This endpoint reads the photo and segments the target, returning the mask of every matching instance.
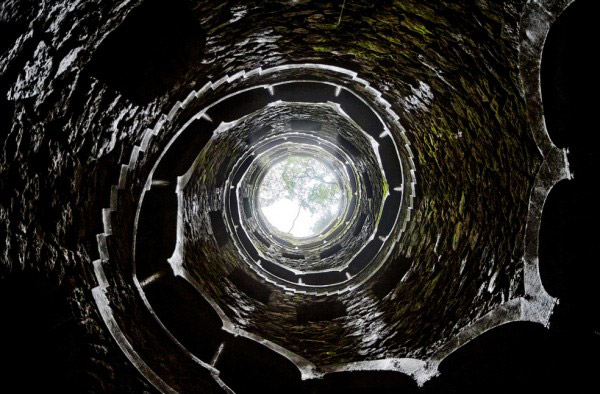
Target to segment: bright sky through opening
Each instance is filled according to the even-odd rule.
[[[342,195],[336,175],[329,167],[319,160],[309,156],[292,155],[278,162],[269,168],[259,187],[259,206],[264,217],[272,227],[285,234],[298,238],[316,236],[328,227],[338,215],[342,201]]]

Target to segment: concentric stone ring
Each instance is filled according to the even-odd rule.
[[[177,105],[154,129],[148,131],[140,146],[134,149],[129,164],[123,166],[121,180],[114,190],[113,206],[104,212],[106,232],[98,237],[102,259],[95,264],[101,285],[94,294],[108,324],[113,325],[127,354],[155,385],[163,391],[189,389],[189,382],[174,380],[162,357],[167,354],[186,361],[178,365],[186,374],[206,374],[217,387],[230,390],[218,371],[219,359],[230,357],[240,348],[263,348],[293,364],[305,380],[348,369],[383,369],[404,372],[422,383],[435,374],[440,360],[457,346],[457,342],[436,343],[432,338],[429,347],[413,351],[402,350],[418,344],[398,334],[402,315],[420,321],[419,302],[395,317],[385,317],[378,309],[424,287],[429,295],[440,277],[434,262],[430,273],[417,275],[420,263],[410,263],[409,256],[422,250],[436,251],[440,236],[434,244],[422,244],[415,252],[407,242],[419,235],[430,216],[412,217],[419,170],[415,165],[410,140],[389,103],[363,79],[347,69],[317,64],[296,64],[238,73],[206,85]],[[313,158],[330,171],[340,192],[340,208],[321,230],[303,238],[275,228],[260,210],[259,190],[269,170],[289,159]],[[132,269],[139,304],[122,306],[137,311],[131,329],[142,327],[148,338],[166,347],[161,352],[141,354],[127,337],[110,307],[110,287],[121,286],[119,276]],[[546,321],[548,314],[538,312],[552,304],[552,298],[544,297],[536,299],[516,298],[481,316],[474,327],[502,323],[495,317],[521,314]],[[331,333],[365,321],[366,315],[379,334],[380,345],[373,345],[371,334],[365,332],[357,344],[325,339],[318,348],[304,346],[302,341],[321,332],[320,326],[329,325]],[[118,222],[120,231],[133,232],[133,238],[122,236],[117,247],[108,238],[115,230]],[[121,204],[137,206],[135,217],[119,216]],[[486,257],[491,246],[471,244],[471,248]],[[496,287],[496,273],[484,279],[482,286]],[[151,151],[155,161],[138,160],[141,153]],[[131,239],[131,258],[122,254]],[[392,349],[385,345],[386,338],[396,338]],[[191,323],[181,324],[181,315],[191,316]],[[113,262],[110,275],[106,273],[107,261]],[[534,283],[536,279],[526,274],[525,283]],[[467,328],[456,338],[464,337],[472,328]],[[360,343],[369,343],[368,350],[362,351]],[[503,291],[516,295],[513,286]],[[479,270],[468,271],[474,279]]]

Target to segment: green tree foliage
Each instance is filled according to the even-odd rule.
[[[319,160],[309,156],[292,155],[277,163],[269,169],[261,184],[259,194],[259,204],[264,207],[270,206],[278,201],[285,199],[295,202],[299,207],[296,217],[287,233],[292,231],[300,214],[301,210],[306,210],[316,219],[312,227],[314,234],[322,231],[331,221],[337,213],[341,197],[341,189],[332,170]]]

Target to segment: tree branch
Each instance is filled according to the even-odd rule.
[[[289,234],[291,232],[295,225],[300,213],[302,206],[303,205],[300,205],[297,212],[296,216],[293,221],[292,224],[291,228],[289,229],[287,233]]]

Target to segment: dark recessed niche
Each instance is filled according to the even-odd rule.
[[[359,151],[352,143],[342,136],[338,134],[337,139],[337,141],[344,150],[351,156],[356,157],[360,156],[360,152]]]
[[[212,137],[212,131],[214,127],[208,120],[201,118],[195,120],[186,127],[168,149],[163,157],[154,173],[153,178],[158,180],[169,179],[173,185],[176,185],[176,177],[185,174],[193,164],[199,153]]]
[[[229,202],[230,206],[231,217],[234,222],[239,222],[240,218],[239,212],[237,208],[237,197],[235,193],[232,193],[232,195]]]
[[[562,13],[551,27],[545,42],[542,55],[541,70],[541,87],[545,121],[548,132],[552,140],[557,146],[571,148],[575,145],[579,145],[591,137],[591,133],[584,132],[596,122],[594,108],[596,104],[596,100],[589,100],[591,79],[595,78],[598,63],[595,57],[595,51],[590,51],[589,42],[585,37],[595,37],[597,33],[596,23],[597,13],[594,8],[598,8],[596,2],[579,0],[574,2]]]
[[[401,193],[394,191],[392,191],[385,201],[377,233],[377,235],[386,236],[390,233],[396,220],[397,212],[397,208],[401,201]]]
[[[260,257],[254,245],[244,230],[240,227],[237,232],[236,232],[239,239],[246,251],[253,260],[257,261]]]
[[[245,172],[249,168],[253,161],[253,157],[249,155],[244,161],[237,170],[233,178],[232,185],[237,185]]]
[[[243,203],[244,211],[246,218],[249,218],[253,216],[253,213],[251,208],[250,201],[248,198],[243,198]]]
[[[378,238],[374,238],[358,253],[350,263],[348,267],[348,271],[351,275],[355,275],[368,265],[371,260],[380,249],[383,244],[382,240]]]
[[[254,231],[256,232],[253,232],[254,237],[256,237],[261,243],[267,247],[269,247],[271,244],[267,239],[262,236],[258,231]]]
[[[380,144],[378,148],[386,178],[391,189],[402,186],[403,179],[402,176],[402,169],[397,157],[396,150],[391,138],[388,135]]]
[[[309,82],[307,83],[286,83],[275,86],[275,94],[278,99],[285,101],[312,102],[321,102],[334,101],[335,95],[335,87],[330,85],[325,87],[323,84]]]
[[[227,232],[226,225],[222,215],[222,211],[210,211],[209,216],[214,237],[219,247],[224,245],[229,241],[229,236]]]
[[[320,131],[322,126],[320,122],[308,120],[298,119],[294,119],[289,121],[292,129],[295,130],[299,130]]]
[[[183,279],[171,276],[161,278],[145,288],[145,293],[152,305],[155,312],[166,327],[189,351],[205,362],[210,362],[214,354],[225,337],[225,332],[221,329],[222,321],[209,303],[201,296],[193,286]]]
[[[220,372],[219,376],[237,393],[249,393],[253,392],[268,393],[287,393],[297,391],[289,383],[300,381],[300,374],[298,368],[287,359],[252,340],[238,336],[226,342],[215,366]]]
[[[271,290],[265,285],[252,277],[237,267],[231,273],[228,277],[233,284],[244,293],[250,297],[264,304],[268,303],[270,298]]]
[[[304,284],[311,285],[325,285],[330,283],[341,282],[348,278],[346,276],[343,272],[337,271],[327,271],[323,272],[308,274],[302,276],[302,280]]]
[[[374,295],[380,299],[384,298],[390,291],[396,287],[404,275],[410,267],[412,261],[404,256],[401,255],[391,260],[389,266],[381,276],[376,285],[372,289]]]
[[[179,0],[166,2],[158,0],[146,0],[131,12],[120,26],[103,41],[89,64],[89,71],[92,75],[118,91],[131,100],[140,103],[147,103],[176,86],[186,81],[186,74],[202,60],[205,43],[205,34],[186,2]]]
[[[297,260],[302,260],[306,257],[302,254],[288,253],[282,253],[282,257]]]
[[[255,111],[267,105],[271,101],[271,96],[267,89],[260,87],[243,92],[220,102],[216,104],[208,110],[208,114],[216,126],[222,122],[231,122],[247,114]]]
[[[544,205],[540,226],[540,245],[539,249],[540,275],[545,288],[551,295],[561,297],[566,293],[563,287],[570,285],[574,287],[575,279],[581,274],[581,268],[577,263],[588,242],[593,242],[591,233],[586,237],[582,237],[577,228],[585,223],[587,216],[584,209],[577,209],[583,201],[577,201],[578,196],[572,182],[563,181],[554,186],[547,198]],[[593,253],[589,253],[587,259],[593,260]],[[593,223],[588,223],[583,228],[589,227]]]
[[[274,275],[290,282],[297,282],[297,276],[293,272],[267,260],[261,260],[261,264],[264,268],[267,271]]]
[[[357,220],[355,229],[354,230],[353,234],[354,236],[358,236],[360,233],[363,227],[366,220],[367,216],[365,213],[361,213]]]
[[[329,321],[343,316],[346,314],[346,310],[342,302],[337,300],[333,301],[325,301],[298,305],[296,308],[297,316],[297,322],[300,324],[305,324],[309,322]]]
[[[267,134],[272,128],[270,125],[268,125],[257,129],[258,130],[254,130],[246,140],[246,144],[250,146],[263,140]]]
[[[320,258],[323,259],[332,256],[342,249],[342,247],[340,244],[336,244],[320,252]]]
[[[539,269],[544,287],[552,295],[568,301],[576,300],[580,302],[593,298],[594,280],[597,276],[597,264],[592,264],[596,259],[595,239],[597,231],[591,231],[600,218],[597,200],[597,170],[600,159],[598,148],[599,134],[594,126],[597,101],[590,99],[592,80],[597,78],[597,62],[586,38],[596,36],[596,2],[579,0],[569,5],[550,28],[543,49],[541,67],[541,89],[546,129],[553,143],[568,150],[569,167],[574,179],[558,183],[550,192],[544,204],[539,233]]]
[[[596,297],[594,284],[598,274],[595,245],[597,236],[596,231],[591,231],[598,221],[600,211],[597,207],[597,193],[595,189],[596,180],[583,177],[579,178],[572,180],[559,182],[550,192],[546,200],[541,218],[539,238],[539,267],[541,279],[545,288],[551,295],[570,301],[575,300],[582,302]]]
[[[146,192],[141,208],[139,220],[137,225],[136,248],[136,270],[138,277],[142,279],[152,275],[159,271],[163,270],[167,263],[167,259],[173,254],[176,242],[177,210],[177,200],[176,195],[172,190],[165,188],[153,188]]]
[[[338,99],[341,104],[342,110],[349,116],[366,132],[373,137],[376,138],[383,132],[383,125],[372,110],[368,106],[352,93],[346,90],[342,90]]]

